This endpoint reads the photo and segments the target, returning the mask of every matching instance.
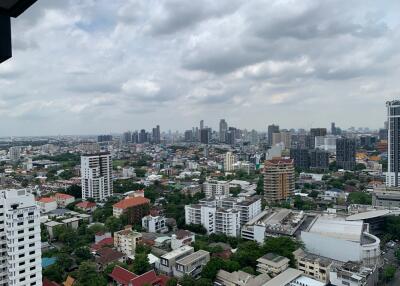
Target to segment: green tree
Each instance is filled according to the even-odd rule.
[[[171,278],[167,281],[166,286],[177,286],[178,282],[178,279],[174,277],[172,278]]]
[[[195,279],[188,275],[186,275],[180,280],[179,284],[182,286],[194,286],[195,284]]]
[[[122,229],[122,227],[123,227],[120,219],[113,216],[111,216],[107,218],[105,222],[106,229],[112,233],[113,233]]]
[[[77,285],[80,286],[105,286],[107,285],[107,281],[103,276],[99,275],[98,274],[96,270],[96,264],[95,264],[91,262],[83,262],[79,267],[77,273]]]
[[[209,262],[205,265],[201,273],[201,277],[212,280],[215,280],[215,278],[219,270],[223,268],[225,264],[223,260],[221,258],[217,258],[213,257],[215,258],[211,258]]]
[[[387,265],[383,270],[383,280],[386,282],[388,282],[394,278],[396,271],[396,267],[393,265]]]
[[[353,192],[349,194],[347,201],[352,204],[360,204],[371,205],[372,203],[372,197],[370,194],[363,192]]]
[[[73,263],[73,261],[71,257],[67,254],[63,253],[59,253],[56,258],[56,263],[63,271],[67,271],[72,267]]]
[[[137,253],[135,256],[134,263],[133,261],[132,268],[132,272],[133,272],[138,275],[140,275],[150,270],[151,268],[147,254],[143,253]]]
[[[80,247],[75,250],[75,255],[77,259],[77,263],[79,264],[83,261],[92,259],[92,254],[89,248],[87,247]]]
[[[64,280],[64,272],[62,268],[57,264],[54,264],[44,269],[43,270],[43,276],[47,278],[52,281],[60,283],[61,282]]]

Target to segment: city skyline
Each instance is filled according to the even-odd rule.
[[[137,126],[148,129],[160,124],[164,130],[184,130],[190,128],[187,123],[203,119],[216,129],[220,118],[226,118],[233,127],[264,130],[265,126],[274,123],[287,128],[328,127],[331,121],[344,128],[352,126],[368,126],[377,130],[385,119],[385,101],[395,99],[399,96],[397,80],[399,23],[395,14],[400,4],[395,1],[385,1],[385,5],[371,1],[335,1],[331,2],[309,1],[295,4],[283,1],[217,1],[199,1],[195,4],[184,1],[165,2],[133,1],[56,1],[42,0],[13,22],[13,35],[14,57],[0,66],[0,109],[2,113],[1,136],[68,134],[95,134],[133,129]]]

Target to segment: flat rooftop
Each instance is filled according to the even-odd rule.
[[[341,217],[330,215],[324,215],[317,218],[314,222],[309,228],[308,232],[313,233],[319,234],[323,236],[347,240],[358,242],[360,242],[363,230],[363,221],[359,220],[355,221],[346,221],[345,217]]]
[[[202,250],[198,250],[198,251],[191,254],[175,262],[178,264],[185,265],[191,264],[194,261],[203,257],[209,255],[209,252]]]
[[[170,260],[169,259],[180,256],[180,255],[184,254],[184,253],[192,250],[192,252],[194,248],[190,246],[185,245],[177,249],[163,255],[160,257],[168,260]]]

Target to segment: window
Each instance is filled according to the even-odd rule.
[[[34,247],[35,245],[35,243],[31,243],[30,245],[29,243],[29,247]]]
[[[19,258],[25,257],[25,254],[21,254],[20,253]]]
[[[34,214],[34,212],[30,212],[29,211],[28,216],[33,216]]]
[[[28,223],[30,224],[34,223],[34,220],[29,220]]]
[[[18,221],[17,226],[22,226],[23,224],[23,222],[19,222]]]
[[[25,264],[24,260],[23,262],[21,262],[20,261],[19,266],[25,265]]]
[[[28,239],[33,239],[34,237],[34,235],[32,235],[28,237],[30,238]]]

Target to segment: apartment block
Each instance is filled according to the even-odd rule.
[[[275,159],[265,161],[264,174],[264,195],[267,202],[270,203],[278,202],[287,199],[293,195],[295,187],[295,176],[294,163],[292,159],[277,158]]]
[[[0,285],[42,285],[41,249],[40,214],[33,195],[26,189],[18,190],[0,190],[0,241],[1,245],[0,252]]]
[[[114,233],[114,246],[115,246],[117,250],[123,253],[128,256],[133,256],[135,253],[136,248],[138,244],[142,241],[142,234],[134,231],[130,229],[126,229]]]
[[[225,181],[222,181],[210,180],[203,183],[203,190],[205,194],[206,198],[222,198],[229,197],[229,182]]]
[[[159,272],[166,275],[171,276],[173,275],[176,263],[176,261],[178,261],[183,258],[193,253],[194,252],[194,248],[190,246],[185,245],[177,249],[165,254],[160,257],[160,262],[158,266],[158,268]]]
[[[119,217],[123,214],[127,216],[128,220],[128,223],[133,224],[142,224],[142,217],[149,215],[150,211],[150,200],[146,198],[142,197],[128,197],[124,199],[113,205],[113,216]]]
[[[289,267],[289,263],[290,261],[288,258],[278,255],[274,253],[269,253],[257,259],[257,272],[267,274],[273,277],[278,275],[283,272]]]
[[[330,268],[332,264],[332,260],[327,258],[326,258],[306,252],[300,248],[293,252],[294,257],[296,262],[296,268],[301,271],[307,276],[317,280],[326,284],[329,284],[330,279],[329,278],[329,274]]]

